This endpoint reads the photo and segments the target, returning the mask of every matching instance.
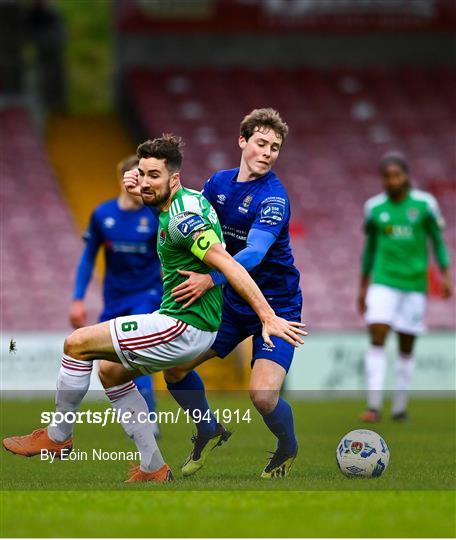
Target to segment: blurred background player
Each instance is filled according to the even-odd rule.
[[[91,217],[89,225],[84,235],[86,244],[78,265],[73,298],[70,309],[70,322],[75,329],[85,326],[87,322],[87,315],[84,302],[85,293],[91,278],[99,246],[104,245],[105,270],[104,281],[104,308],[98,322],[103,322],[117,317],[136,314],[150,313],[158,309],[162,298],[162,287],[159,261],[156,249],[158,222],[156,211],[144,206],[141,198],[130,194],[125,189],[122,182],[124,173],[138,166],[138,156],[132,155],[120,162],[117,168],[117,172],[120,183],[120,193],[117,198],[107,201],[96,208]],[[155,399],[151,375],[145,375],[134,379],[138,389],[145,399],[150,412],[155,411]],[[158,435],[158,426],[154,423],[154,428]]]
[[[366,239],[362,257],[361,280],[358,302],[360,312],[365,314],[370,336],[370,346],[366,356],[367,396],[367,411],[363,413],[362,419],[367,422],[380,421],[386,366],[385,342],[391,328],[398,333],[399,351],[395,371],[395,387],[391,417],[395,420],[405,420],[407,416],[407,399],[415,364],[413,353],[415,338],[425,331],[426,296],[428,281],[428,238],[432,241],[435,257],[442,274],[442,296],[447,299],[453,293],[449,269],[450,260],[442,233],[444,222],[436,199],[429,193],[411,188],[408,163],[403,155],[397,152],[388,152],[380,162],[380,172],[383,178],[384,192],[368,200],[365,205],[365,226]]]

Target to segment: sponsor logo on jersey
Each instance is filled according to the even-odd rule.
[[[136,227],[137,232],[144,233],[148,233],[150,232],[149,221],[147,217],[141,217],[140,220],[140,222],[137,228]]]
[[[115,224],[115,219],[112,217],[106,217],[103,221],[104,226],[109,229],[113,227]]]
[[[166,231],[163,229],[161,229],[159,235],[159,243],[161,246],[164,245],[164,244],[166,240]]]
[[[116,253],[137,253],[144,254],[148,252],[148,247],[146,243],[140,242],[118,242],[113,241],[105,243],[106,247]]]
[[[261,207],[261,212],[260,223],[266,224],[273,225],[280,223],[284,219],[285,213],[285,205],[280,203],[270,203]]]
[[[184,220],[177,224],[177,228],[183,237],[186,238],[195,232],[205,227],[205,223],[203,218],[198,215],[192,215]]]
[[[226,195],[224,194],[218,194],[217,197],[217,202],[221,205],[223,205],[225,203],[226,199]]]
[[[414,235],[412,226],[408,225],[386,225],[383,230],[385,234],[393,238],[400,239],[411,239]]]

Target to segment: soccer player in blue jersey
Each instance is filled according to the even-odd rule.
[[[156,249],[158,219],[155,211],[143,205],[142,199],[127,192],[122,181],[124,173],[138,167],[138,158],[134,154],[118,164],[118,175],[121,185],[120,196],[99,205],[92,214],[88,228],[84,235],[85,245],[77,270],[73,299],[70,310],[70,321],[75,329],[86,325],[87,317],[84,302],[85,293],[91,278],[97,253],[100,247],[104,247],[105,262],[104,291],[104,308],[98,322],[102,322],[128,315],[150,313],[158,309],[162,296],[162,287],[159,261]],[[155,402],[151,376],[145,375],[134,379],[138,389],[146,401],[150,412],[155,411]]]
[[[300,275],[294,264],[289,235],[290,205],[286,190],[272,169],[289,129],[276,111],[270,108],[255,110],[245,117],[240,126],[239,145],[242,151],[240,167],[215,173],[205,184],[203,193],[216,210],[222,227],[227,251],[248,270],[276,313],[287,320],[300,322],[302,298],[299,282]],[[196,422],[197,434],[193,439],[194,447],[182,469],[184,475],[192,475],[202,467],[211,450],[226,440],[230,434],[216,421],[209,408],[205,395],[203,382],[193,368],[214,356],[224,357],[246,338],[253,335],[252,368],[250,383],[250,396],[266,425],[278,440],[277,448],[260,476],[267,478],[286,476],[297,454],[298,444],[295,436],[292,408],[279,394],[293,357],[294,347],[282,339],[273,337],[274,348],[265,344],[261,335],[261,323],[255,313],[218,272],[202,275],[191,272],[182,272],[189,279],[174,289],[174,297],[188,306],[214,285],[225,284],[222,323],[211,349],[192,362],[164,372],[168,388],[181,407],[211,420]]]

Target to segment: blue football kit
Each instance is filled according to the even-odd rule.
[[[299,273],[295,266],[290,246],[289,226],[290,208],[287,192],[272,170],[258,179],[238,183],[239,168],[216,172],[205,184],[203,193],[217,212],[222,228],[227,251],[247,269],[275,312],[286,320],[301,321],[302,296],[299,284]],[[263,342],[261,321],[252,309],[230,286],[222,273],[215,271],[210,273],[215,285],[224,284],[222,321],[212,348],[219,356],[224,357],[247,337],[253,336],[252,366],[257,359],[264,358],[282,366],[287,373],[293,358],[295,347],[279,337],[271,336],[274,347],[270,347]],[[179,405],[195,418],[194,413],[204,413],[204,418],[209,417],[208,421],[195,421],[198,435],[195,439],[195,447],[188,460],[192,460],[197,446],[209,440],[218,441],[217,446],[229,436],[218,423],[208,404],[202,379],[193,369],[177,382],[167,382],[167,387]],[[273,411],[260,412],[266,425],[277,438],[277,449],[267,467],[290,467],[297,453],[298,445],[294,430],[293,414],[290,404],[280,395]]]
[[[290,244],[289,226],[290,216],[290,205],[286,191],[279,179],[272,171],[257,179],[244,182],[237,181],[239,168],[216,172],[205,184],[203,193],[217,212],[223,231],[227,251],[241,264],[247,269],[277,315],[292,321],[301,321],[302,296],[299,284],[300,273],[295,266]],[[234,290],[220,273],[212,271],[211,275],[216,285],[225,283],[222,322],[212,348],[223,358],[248,336],[253,336],[253,347],[252,362],[259,358],[265,358],[280,364],[287,372],[291,364],[295,348],[283,339],[273,336],[272,340],[275,346],[272,348],[263,342],[261,323],[254,311]]]
[[[105,273],[103,286],[104,308],[98,321],[102,322],[121,316],[154,312],[159,308],[162,296],[162,287],[159,260],[156,249],[158,225],[158,215],[156,211],[144,206],[134,210],[124,210],[119,207],[117,198],[100,204],[92,214],[88,228],[84,234],[85,246],[77,271],[75,287],[73,299],[83,299],[92,274],[97,252],[103,245],[105,260]],[[146,399],[150,410],[154,410],[154,403],[151,394],[151,378],[147,376],[135,379],[138,388]]]
[[[151,312],[158,308],[161,301],[162,291],[160,264],[156,250],[156,244],[158,225],[158,217],[148,207],[142,207],[136,210],[121,210],[116,198],[99,205],[92,214],[89,225],[83,237],[86,244],[78,269],[75,289],[74,300],[83,298],[90,279],[98,249],[103,245],[105,257],[105,274],[103,287],[104,311],[100,318],[101,322],[122,315]]]

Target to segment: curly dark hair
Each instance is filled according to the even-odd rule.
[[[144,158],[146,159],[152,157],[160,160],[164,160],[169,173],[174,173],[180,170],[183,158],[183,150],[184,144],[182,138],[170,133],[166,134],[163,134],[162,137],[151,140],[150,139],[140,144],[137,149],[137,153],[138,159]]]

